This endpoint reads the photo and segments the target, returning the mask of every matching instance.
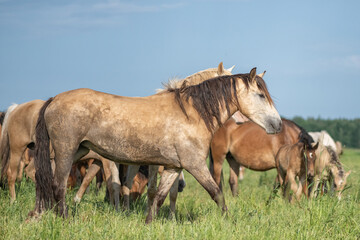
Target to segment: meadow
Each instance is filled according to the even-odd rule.
[[[291,205],[278,195],[269,205],[265,205],[271,193],[276,171],[258,172],[247,170],[245,174],[245,178],[239,185],[239,197],[232,197],[227,181],[229,170],[225,163],[225,186],[224,193],[229,213],[223,215],[204,189],[199,185],[193,177],[185,173],[187,185],[183,192],[178,194],[177,211],[174,219],[168,219],[169,202],[168,198],[153,223],[145,226],[146,195],[137,202],[132,204],[130,212],[117,212],[107,203],[103,201],[105,194],[104,186],[97,195],[94,183],[90,188],[80,204],[76,205],[72,201],[77,189],[68,191],[67,198],[67,203],[69,207],[69,218],[65,219],[58,217],[51,211],[44,214],[40,221],[25,222],[28,212],[33,209],[35,202],[35,185],[29,181],[23,181],[17,188],[17,201],[10,205],[8,190],[0,190],[0,239],[116,239],[266,239],[360,239],[360,149],[345,149],[344,154],[340,157],[345,170],[352,170],[341,201],[329,194],[309,201],[303,197],[300,202]]]

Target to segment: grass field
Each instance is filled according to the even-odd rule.
[[[352,173],[348,179],[348,188],[344,191],[342,200],[338,201],[335,197],[325,196],[309,201],[303,198],[299,203],[291,205],[279,197],[274,200],[268,207],[265,203],[271,192],[273,182],[275,175],[275,170],[261,173],[248,170],[245,174],[245,178],[239,185],[240,193],[237,199],[231,196],[229,185],[225,184],[225,197],[229,212],[223,216],[204,189],[200,186],[192,176],[185,174],[187,185],[183,192],[179,194],[176,217],[171,220],[167,218],[169,207],[169,199],[165,201],[159,215],[151,225],[144,225],[145,220],[146,196],[132,206],[132,211],[128,214],[114,211],[109,204],[102,202],[105,194],[104,188],[97,196],[93,184],[81,203],[77,206],[71,201],[77,189],[68,192],[67,199],[70,217],[65,220],[56,216],[51,212],[46,213],[39,222],[24,223],[29,211],[33,209],[35,198],[35,188],[33,183],[24,181],[17,189],[17,200],[14,204],[10,204],[8,190],[0,191],[0,239],[150,239],[297,239],[360,239],[360,149],[346,149],[341,159],[346,171],[351,169]],[[227,182],[228,166],[225,170],[225,178]]]

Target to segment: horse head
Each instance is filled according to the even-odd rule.
[[[261,127],[265,129],[268,134],[272,134],[280,132],[282,123],[280,116],[276,109],[268,91],[265,83],[262,77],[264,76],[265,72],[256,76],[256,68],[253,68],[250,72],[248,76],[242,81],[237,81],[241,84],[243,82],[244,86],[238,86],[238,96],[240,112],[248,118],[257,124]]]

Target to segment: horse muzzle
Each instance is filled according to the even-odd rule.
[[[266,129],[267,134],[274,134],[279,133],[282,129],[282,122],[280,118],[271,118],[267,120],[266,126],[265,131]]]

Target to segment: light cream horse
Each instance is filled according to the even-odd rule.
[[[322,140],[320,137],[320,142],[319,147],[316,152],[317,158],[315,162],[315,173],[313,187],[311,188],[310,197],[316,197],[319,193],[323,194],[325,190],[325,186],[328,181],[331,190],[335,190],[337,196],[340,201],[341,195],[347,181],[347,178],[352,171],[344,172],[343,168],[338,156],[335,152],[332,147],[324,145]]]
[[[38,216],[46,209],[50,209],[54,203],[59,214],[67,217],[67,209],[65,201],[66,189],[66,181],[71,169],[72,164],[92,150],[109,159],[121,163],[139,165],[161,165],[165,167],[159,186],[145,222],[150,223],[165,199],[172,185],[183,168],[194,176],[199,183],[206,189],[212,198],[225,212],[227,208],[221,191],[213,179],[207,167],[206,162],[213,133],[233,114],[239,110],[247,117],[265,129],[269,133],[278,133],[281,129],[281,119],[275,108],[263,78],[257,77],[255,68],[248,74],[241,74],[217,77],[193,86],[184,86],[146,97],[125,97],[99,92],[89,89],[78,89],[62,93],[48,100],[40,111],[36,131],[35,168],[39,178],[36,179],[36,200],[35,209],[29,215]],[[51,173],[49,145],[51,141],[55,152],[55,174],[53,179]]]
[[[165,89],[158,89],[156,93],[163,93],[173,88],[179,88],[182,86],[187,86],[196,85],[208,79],[220,76],[231,75],[232,70],[235,66],[230,67],[232,68],[224,69],[222,61],[217,68],[211,68],[204,70],[189,76],[184,79],[173,79],[168,81],[170,82],[163,84]],[[133,180],[139,169],[140,165],[130,165],[127,172],[125,184],[122,187],[122,191],[124,199],[124,208],[129,210],[129,198],[130,190],[132,187]],[[149,173],[148,194],[150,194],[148,205],[148,210],[152,203],[151,201],[154,197],[156,193],[157,187],[157,176],[159,165],[153,165],[149,167]],[[173,185],[170,190],[170,210],[169,217],[173,216],[175,212],[176,202],[178,191],[179,177],[177,177]],[[183,173],[181,177],[183,178]]]

